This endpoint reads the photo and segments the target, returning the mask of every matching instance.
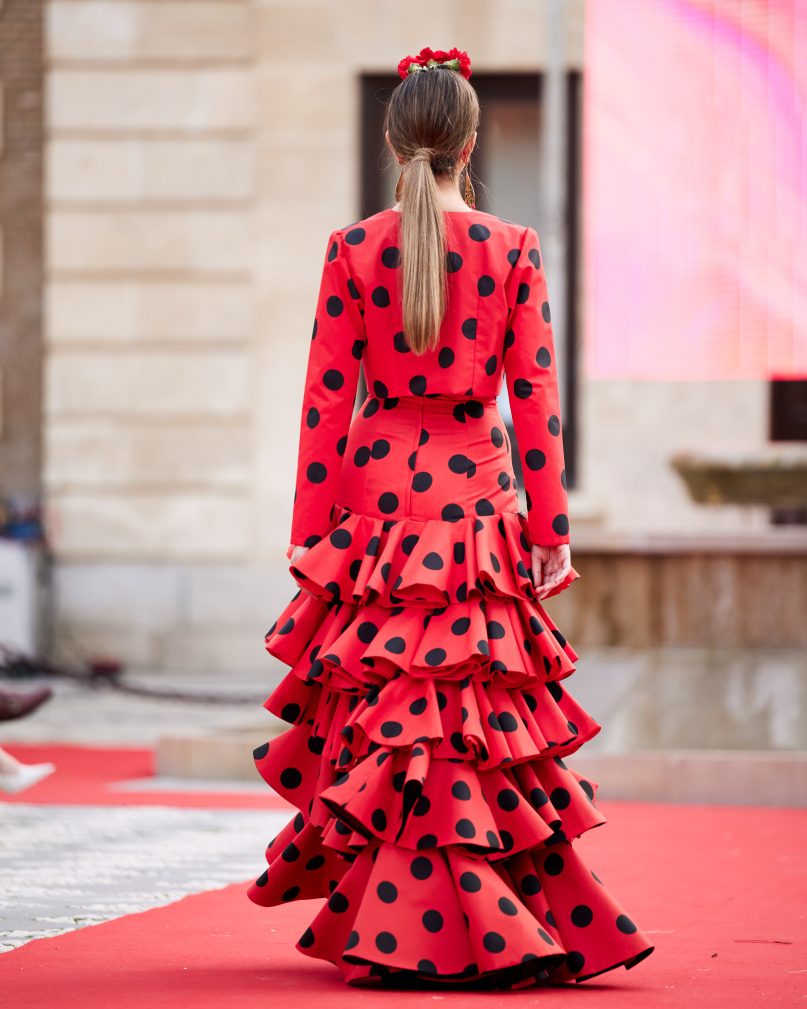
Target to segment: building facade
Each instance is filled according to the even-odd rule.
[[[583,0],[560,4],[530,0],[453,4],[246,0],[4,0],[1,18],[40,15],[43,49],[24,58],[43,87],[39,149],[45,162],[37,210],[45,247],[23,271],[41,299],[19,287],[13,304],[31,306],[31,331],[10,327],[28,343],[3,356],[4,416],[22,417],[26,434],[18,464],[0,442],[2,492],[42,490],[54,558],[57,654],[116,654],[135,666],[207,670],[264,668],[263,632],[295,588],[286,560],[302,386],[324,243],[330,231],[359,217],[366,205],[367,140],[367,81],[386,74],[394,85],[397,61],[425,44],[458,46],[472,54],[474,81],[538,77],[541,102],[533,109],[500,99],[490,146],[510,157],[487,156],[490,210],[509,216],[523,206],[544,239],[554,317],[578,320],[564,352],[567,436],[575,444],[569,515],[581,557],[600,543],[636,543],[636,537],[766,533],[764,510],[706,509],[692,502],[668,460],[677,449],[705,442],[755,444],[767,439],[767,383],[637,382],[586,378],[575,350],[585,338],[585,265],[579,255],[570,276],[568,250],[580,238],[579,190],[547,187],[536,172],[534,197],[508,170],[527,157],[533,114],[542,133],[539,156],[550,167],[576,91],[567,89],[556,106],[546,84],[551,57],[565,79],[584,79]],[[601,609],[578,622],[580,644],[605,636],[628,642],[630,631],[608,628]],[[6,246],[21,204],[5,199],[1,226]],[[20,408],[13,394],[14,378],[24,366],[32,372]],[[487,144],[484,101],[479,149]],[[35,149],[28,182],[37,189]],[[8,312],[10,289],[5,288],[0,313]]]

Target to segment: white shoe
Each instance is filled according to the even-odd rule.
[[[38,764],[21,764],[15,771],[0,773],[0,791],[8,793],[17,793],[33,785],[55,771],[55,764],[47,762]]]

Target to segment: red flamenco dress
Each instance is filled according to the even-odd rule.
[[[448,306],[437,349],[417,356],[404,341],[398,297],[400,213],[391,208],[333,232],[328,238],[305,383],[291,542],[310,548],[289,570],[300,588],[265,635],[266,650],[291,668],[263,705],[291,726],[253,752],[257,769],[267,784],[299,809],[266,849],[267,866],[246,893],[259,906],[323,897],[295,948],[338,965],[348,983],[411,986],[445,984],[503,988],[581,981],[622,965],[629,969],[653,952],[652,943],[574,849],[572,839],[607,821],[594,802],[598,786],[569,767],[565,759],[602,728],[561,685],[575,669],[576,653],[540,602],[530,575],[530,545],[570,542],[554,346],[541,252],[536,231],[481,211],[446,211]],[[527,514],[519,510],[510,441],[496,402],[505,377],[523,466]],[[353,415],[360,364],[369,394]],[[580,576],[573,568],[554,595]]]

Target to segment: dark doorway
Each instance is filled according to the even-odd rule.
[[[778,379],[770,382],[770,440],[775,441],[784,441],[807,442],[807,381]],[[771,522],[775,525],[807,525],[807,508],[771,508]]]

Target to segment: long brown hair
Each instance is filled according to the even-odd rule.
[[[399,289],[405,338],[412,351],[418,354],[436,348],[447,304],[445,219],[440,205],[436,176],[451,176],[456,169],[457,159],[479,126],[480,110],[477,92],[466,78],[450,67],[437,67],[407,75],[393,91],[385,111],[384,128],[396,153],[404,158],[400,224],[401,268]]]

